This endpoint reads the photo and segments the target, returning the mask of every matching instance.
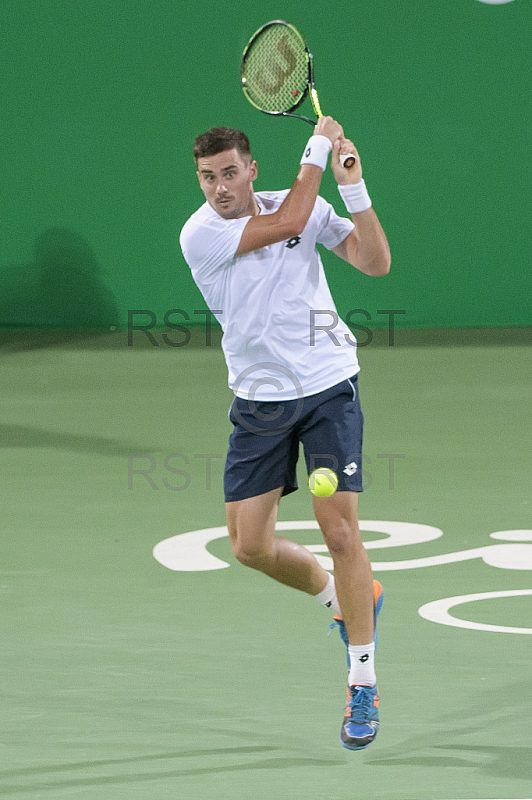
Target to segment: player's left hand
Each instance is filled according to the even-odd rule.
[[[338,184],[357,184],[362,178],[362,169],[359,155],[357,149],[350,140],[340,137],[333,146],[331,162],[331,167],[335,178]],[[353,154],[356,156],[356,161],[352,168],[348,169],[342,166],[340,159],[340,154],[344,155]]]

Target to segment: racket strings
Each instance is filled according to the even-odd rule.
[[[262,110],[273,112],[290,111],[306,93],[308,81],[308,57],[303,43],[295,31],[284,25],[272,25],[260,33],[251,44],[245,59],[242,75],[243,86],[251,102]]]

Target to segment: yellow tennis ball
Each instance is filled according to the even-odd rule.
[[[309,487],[312,494],[318,497],[327,497],[333,495],[338,486],[338,478],[334,471],[328,468],[323,467],[317,469],[312,472],[309,478]]]

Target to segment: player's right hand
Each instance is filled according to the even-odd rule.
[[[352,184],[358,183],[362,178],[362,171],[360,157],[357,150],[352,141],[346,139],[342,137],[334,143],[331,160],[331,168],[336,181],[339,185]],[[346,169],[341,162],[340,157],[341,154],[346,156],[353,154],[356,158],[354,165],[350,168]]]
[[[331,117],[327,116],[324,116],[319,118],[314,130],[314,135],[319,135],[326,136],[330,141],[333,146],[338,139],[343,137],[343,127]]]

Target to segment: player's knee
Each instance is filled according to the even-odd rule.
[[[270,553],[262,547],[237,541],[233,543],[233,552],[236,558],[242,565],[259,570],[263,570],[270,560]]]
[[[354,531],[347,523],[339,522],[324,532],[324,536],[329,552],[333,559],[347,557],[353,557],[356,553],[358,546],[357,538]]]

